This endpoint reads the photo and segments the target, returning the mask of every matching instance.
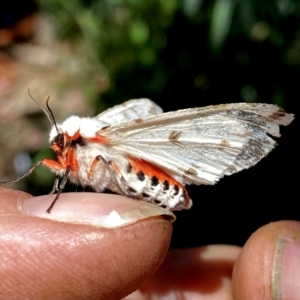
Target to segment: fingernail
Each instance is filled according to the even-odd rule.
[[[55,195],[51,195],[29,198],[18,202],[18,209],[27,214],[39,217],[63,222],[90,225],[103,228],[114,229],[124,227],[134,223],[140,220],[146,219],[151,217],[160,216],[164,217],[172,222],[176,219],[175,215],[169,211],[145,202],[131,199],[116,195],[111,195],[95,193],[66,193],[61,195],[49,215],[46,211],[54,199]]]
[[[272,300],[293,300],[300,299],[300,242],[284,237],[280,237],[277,242],[276,249],[273,266],[272,281]]]

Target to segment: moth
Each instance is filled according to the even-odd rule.
[[[138,99],[130,100],[107,110],[93,118],[81,118],[77,116],[71,116],[62,123],[57,125],[49,105],[49,97],[46,102],[46,107],[41,106],[32,98],[41,108],[50,120],[52,127],[49,137],[50,146],[56,154],[56,160],[45,158],[32,165],[26,173],[15,180],[3,182],[8,183],[16,182],[27,176],[39,165],[45,166],[57,175],[51,193],[58,192],[47,211],[49,214],[68,180],[74,183],[91,187],[98,193],[107,188],[116,193],[155,204],[170,210],[188,209],[193,204],[184,185],[190,184],[212,185],[225,175],[230,175],[253,166],[270,152],[277,144],[270,136],[280,137],[279,125],[288,125],[294,118],[293,114],[289,114],[277,105],[253,103],[221,104],[221,105],[186,109],[164,113],[160,107],[149,99]]]

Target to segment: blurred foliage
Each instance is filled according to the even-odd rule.
[[[221,102],[251,101],[274,102],[284,106],[289,88],[287,73],[293,77],[293,72],[299,73],[300,53],[300,6],[299,1],[287,0],[279,0],[268,2],[253,0],[236,1],[224,0],[207,1],[197,0],[154,0],[150,1],[122,0],[56,0],[50,1],[40,0],[41,7],[54,18],[57,30],[61,38],[72,40],[79,50],[83,42],[90,49],[84,53],[96,63],[98,59],[109,71],[110,86],[102,98],[109,105],[135,97],[148,97],[164,104],[169,109],[187,106],[196,106]],[[172,106],[166,102],[172,100]]]
[[[62,38],[72,39],[77,45],[82,43],[82,36],[84,39],[85,47],[88,43],[90,51],[87,55],[92,56],[105,65],[109,72],[111,81],[110,94],[120,101],[125,99],[114,94],[123,95],[122,88],[118,87],[118,80],[127,74],[135,76],[133,77],[129,76],[124,83],[129,98],[131,94],[139,93],[143,91],[145,95],[149,94],[158,93],[163,87],[165,79],[165,67],[159,60],[159,54],[166,46],[166,38],[165,31],[172,26],[173,19],[179,8],[179,3],[175,0],[165,2],[161,1],[141,2],[129,0],[130,1],[53,1],[49,2],[45,1],[41,2],[46,11],[51,13],[55,18],[58,32]],[[134,83],[133,79],[138,79],[143,72],[148,72],[152,78],[140,78],[139,82]],[[126,84],[130,82],[135,84]]]

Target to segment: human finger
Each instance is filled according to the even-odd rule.
[[[162,299],[185,299],[228,300],[232,300],[232,290],[231,277],[234,264],[241,250],[240,247],[225,245],[212,245],[208,246],[188,249],[173,250],[169,251],[168,255],[159,270],[142,285],[140,289],[127,297],[126,300]]]
[[[251,236],[245,245],[238,259],[234,269],[233,277],[234,291],[235,299],[242,299],[246,300],[250,299],[279,300],[294,300],[299,299],[300,291],[300,223],[295,221],[281,221],[268,224],[262,227]]]
[[[172,228],[170,217],[165,211],[146,203],[119,196],[94,193],[76,193],[62,194],[51,213],[45,216],[45,211],[53,199],[53,195],[33,198],[27,194],[0,187],[0,218],[2,226],[0,228],[0,253],[2,264],[0,271],[1,277],[1,298],[12,299],[17,295],[21,298],[34,299],[120,299],[139,287],[144,280],[155,272],[165,257],[169,244]]]

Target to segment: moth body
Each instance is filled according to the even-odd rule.
[[[108,128],[109,124],[100,120],[89,118],[80,118],[76,116],[72,116],[64,122],[53,127],[50,132],[49,141],[50,145],[56,153],[60,166],[48,160],[44,161],[44,165],[46,165],[61,178],[64,174],[66,166],[70,167],[69,177],[69,181],[84,186],[91,186],[96,192],[100,192],[107,188],[114,192],[156,204],[157,205],[174,210],[178,209],[189,208],[191,203],[186,190],[182,185],[165,172],[154,165],[146,161],[136,159],[118,152],[110,144],[109,138],[99,138],[102,129]],[[57,135],[57,129],[61,132]]]

